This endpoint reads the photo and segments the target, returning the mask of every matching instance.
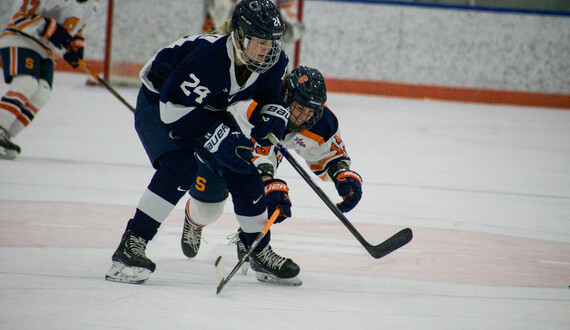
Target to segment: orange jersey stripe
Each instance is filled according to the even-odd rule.
[[[325,141],[323,137],[308,130],[304,130],[297,133],[300,134],[318,143],[319,146],[326,142]]]
[[[11,62],[10,73],[12,76],[16,75],[17,71],[17,48],[15,47],[11,47],[10,50]]]
[[[247,110],[247,119],[249,120],[251,116],[251,115],[257,106],[257,102],[253,101],[252,101]]]
[[[27,20],[20,24],[16,26],[20,31],[29,25],[39,21],[43,19],[42,17],[37,17],[37,18],[29,20]]]
[[[313,171],[317,171],[324,170],[325,164],[329,162],[331,160],[340,156],[342,156],[342,154],[336,154],[332,156],[327,158],[324,160],[316,164],[310,165],[310,169]]]

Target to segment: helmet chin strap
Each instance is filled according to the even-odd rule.
[[[231,33],[232,41],[237,59],[240,63],[240,64],[245,65],[246,63],[242,55],[244,52],[245,48],[240,39],[233,31]],[[236,42],[236,38],[237,38],[239,43],[239,48]],[[247,44],[247,39],[246,42]]]

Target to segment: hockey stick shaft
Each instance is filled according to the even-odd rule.
[[[372,257],[378,259],[390,253],[408,243],[412,238],[412,232],[410,228],[405,228],[383,242],[375,246],[366,241],[362,235],[359,232],[322,190],[312,179],[309,175],[283,145],[280,144],[278,139],[271,133],[268,137],[272,144],[276,145],[284,156],[294,168],[309,185],[327,206],[337,217],[366,250],[367,250]]]
[[[81,61],[80,60],[79,65],[84,71],[90,75],[102,85],[112,94],[127,107],[134,113],[135,109],[113,88],[103,79],[96,74],[86,66],[85,62]]]
[[[84,61],[80,59],[79,63],[79,67],[90,75],[102,85],[118,99],[134,113],[135,109],[117,92],[104,80],[87,67]],[[14,29],[9,28],[5,30],[17,33],[34,41],[44,49],[53,57],[57,60],[57,55],[52,50],[37,39],[21,31]]]
[[[220,282],[217,288],[216,294],[220,293],[224,287],[240,268],[253,252],[257,246],[263,238],[267,233],[280,214],[282,210],[278,207],[273,213],[269,219],[250,247],[248,251],[239,261],[229,274],[224,278]],[[221,257],[219,257],[216,262],[216,267],[220,261]]]

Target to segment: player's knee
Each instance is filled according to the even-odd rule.
[[[257,233],[261,231],[264,227],[267,222],[268,218],[267,216],[267,212],[263,212],[263,213],[256,215],[251,216],[247,216],[236,214],[236,218],[240,226],[245,233]]]
[[[51,93],[51,88],[48,82],[42,79],[40,79],[38,83],[38,86],[36,91],[33,95],[29,100],[29,103],[38,109],[40,109],[44,107],[48,101]]]
[[[13,77],[12,81],[9,87],[10,92],[11,91],[22,95],[27,99],[24,101],[28,101],[38,90],[39,84],[38,80],[34,77],[29,75],[21,75],[21,74]]]
[[[224,207],[226,200],[220,201],[222,202],[210,203],[200,202],[200,201],[190,198],[187,203],[185,212],[188,219],[198,225],[204,226],[212,223],[219,219],[223,212]]]

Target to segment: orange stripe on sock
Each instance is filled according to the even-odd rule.
[[[4,95],[9,98],[14,98],[19,100],[22,104],[26,104],[28,102],[28,98],[24,95],[18,92],[13,91],[9,91]]]
[[[29,103],[28,102],[25,106],[25,108],[31,111],[32,111],[36,116],[39,111],[39,109],[31,104]]]
[[[190,211],[189,208],[191,199],[189,199],[186,205],[185,214],[186,221],[187,221],[193,225],[199,227],[203,227],[206,225],[202,224],[198,223],[199,222],[194,221],[190,215]]]
[[[0,108],[9,112],[16,116],[17,120],[23,123],[25,125],[23,126],[28,126],[30,123],[29,119],[21,114],[20,110],[16,107],[9,104],[4,103],[0,103]]]

